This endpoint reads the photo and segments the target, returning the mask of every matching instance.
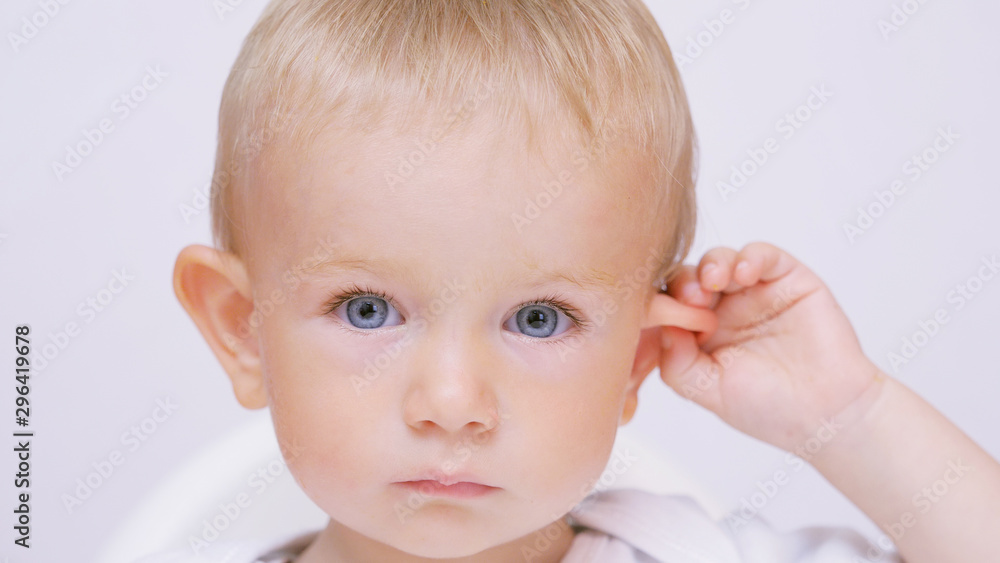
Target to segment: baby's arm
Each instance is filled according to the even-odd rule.
[[[911,563],[926,561],[987,561],[1000,559],[1000,466],[988,454],[938,411],[907,387],[883,374],[867,395],[840,418],[853,420],[829,445],[818,452],[811,464],[893,538],[905,560]]]
[[[682,309],[670,296],[656,296],[646,326],[660,325],[664,348],[660,360],[661,376],[675,391],[709,409],[740,431],[804,457],[890,536],[907,562],[984,561],[996,559],[1000,548],[1000,465],[934,408],[902,384],[882,373],[863,353],[851,325],[821,280],[788,254],[767,243],[752,243],[739,252],[725,247],[707,252],[698,267],[686,267],[670,285],[669,294],[685,305],[714,309],[718,327],[697,335],[677,327],[676,316]]]

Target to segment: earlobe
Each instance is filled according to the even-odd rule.
[[[638,402],[637,394],[641,385],[652,370],[659,364],[661,349],[661,339],[660,330],[657,326],[642,329],[631,372],[626,389],[625,401],[622,414],[618,426],[628,423],[634,415]]]
[[[657,293],[652,297],[647,310],[627,388],[625,402],[619,425],[623,425],[630,421],[637,407],[637,395],[639,388],[652,369],[661,364],[661,356],[663,349],[661,327],[674,326],[692,332],[713,333],[717,327],[717,317],[713,311],[703,308],[686,305],[663,293]]]
[[[201,245],[191,245],[180,251],[175,264],[173,282],[175,294],[196,325],[229,376],[238,401],[246,408],[255,409],[267,406],[267,399],[257,342],[257,335],[249,321],[254,308],[251,289],[245,266],[239,258],[229,253]]]

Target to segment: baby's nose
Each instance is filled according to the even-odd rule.
[[[405,420],[411,427],[422,430],[432,427],[438,427],[448,433],[472,432],[477,433],[487,432],[496,427],[499,418],[496,387],[497,362],[482,341],[469,334],[461,335],[452,332],[447,341],[431,336],[414,345],[420,347],[410,368],[414,370],[409,379],[403,406]]]

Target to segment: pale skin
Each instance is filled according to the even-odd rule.
[[[528,549],[536,563],[560,562],[575,535],[560,519],[584,497],[606,466],[618,427],[633,417],[638,387],[660,359],[659,328],[642,330],[642,313],[655,288],[650,271],[651,229],[637,224],[631,213],[607,213],[620,197],[593,165],[583,170],[572,158],[576,148],[549,143],[543,158],[518,139],[496,134],[491,123],[471,122],[467,131],[443,139],[403,186],[389,187],[382,176],[430,132],[332,132],[317,139],[307,154],[294,151],[265,172],[249,213],[250,232],[244,257],[195,244],[181,251],[175,270],[175,290],[231,378],[237,399],[247,408],[269,407],[292,474],[309,497],[331,517],[329,524],[299,558],[300,563],[383,561],[414,563],[436,560],[491,563],[523,560]],[[478,481],[500,489],[484,499],[456,500],[416,495],[395,483],[428,470],[473,472]],[[365,331],[350,325],[345,303],[331,308],[330,301],[355,284],[387,295],[393,312],[385,326]],[[555,335],[530,338],[514,326],[514,313],[555,294],[590,326],[583,328],[559,312]],[[573,170],[573,181],[539,219],[526,225],[510,219],[564,170]],[[353,257],[348,266],[316,267],[317,253],[323,261]],[[710,312],[678,305],[696,319],[708,319]],[[581,288],[562,275],[601,282]],[[645,270],[643,282],[627,277]],[[605,304],[616,306],[602,320]],[[616,182],[634,181],[624,172]],[[621,280],[625,293],[613,288]]]
[[[540,267],[569,273],[582,266],[607,272],[620,281],[641,270],[653,240],[627,213],[608,213],[618,198],[595,169],[577,170],[569,150],[554,146],[545,164],[526,154],[517,143],[490,145],[490,124],[470,124],[469,133],[443,142],[400,190],[389,192],[380,176],[428,132],[357,138],[320,137],[310,155],[287,159],[263,176],[282,190],[266,190],[253,204],[246,257],[194,244],[177,256],[175,291],[229,375],[237,398],[247,408],[269,407],[291,472],[308,495],[332,517],[329,525],[297,561],[304,563],[370,561],[513,561],[536,544],[537,535],[580,501],[606,463],[616,428],[633,418],[639,385],[657,364],[666,383],[743,432],[787,450],[805,443],[825,419],[835,418],[844,428],[809,461],[881,526],[898,522],[916,493],[940,478],[953,458],[973,468],[898,540],[907,562],[981,560],[999,548],[985,531],[1000,527],[1000,466],[934,409],[865,358],[849,323],[820,279],[784,252],[764,243],[708,252],[697,269],[688,266],[664,294],[648,283],[627,294],[532,280]],[[427,500],[402,517],[397,509],[409,499],[393,483],[421,468],[455,461],[501,491],[480,501]],[[537,343],[512,329],[510,312],[550,293],[560,293],[592,327],[588,330],[566,329],[574,338],[563,347]],[[329,298],[354,281],[391,295],[398,322],[364,335],[324,308]],[[538,222],[516,228],[509,219],[560,170],[575,170],[574,182]],[[369,265],[366,269],[301,272],[323,239],[361,259],[377,259],[393,268]],[[561,531],[532,561],[558,563],[574,539],[570,529]],[[402,350],[369,380],[352,379],[389,348]],[[624,158],[612,185],[628,185],[631,166]],[[596,313],[610,299],[618,306],[600,323]],[[269,300],[272,308],[254,322],[252,312]],[[283,273],[298,271],[294,287]],[[921,439],[897,440],[903,431]],[[472,455],[455,455],[462,444]]]
[[[663,328],[667,342],[660,366],[664,381],[685,396],[684,388],[700,390],[691,398],[737,429],[783,449],[792,450],[814,436],[824,419],[834,419],[844,428],[812,455],[811,464],[894,539],[900,555],[909,563],[994,560],[1000,550],[1000,464],[932,406],[901,383],[882,372],[863,353],[846,318],[821,280],[787,253],[766,243],[751,243],[739,251],[720,247],[707,252],[697,267],[687,266],[671,285],[670,293],[686,304],[710,308],[717,313],[718,329],[697,334],[674,327]],[[770,309],[782,290],[789,290],[795,298],[752,337],[739,329],[754,325],[755,315]],[[669,301],[661,301],[662,308],[654,309],[647,322],[652,325],[665,323],[670,315]],[[712,373],[711,366],[718,367],[718,376],[699,388],[694,379],[700,373]],[[726,352],[731,354],[725,368],[717,361]]]

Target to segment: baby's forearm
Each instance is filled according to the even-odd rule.
[[[812,459],[812,463],[826,478],[874,521],[896,544],[902,557],[909,563],[952,561],[994,561],[1000,550],[1000,464],[940,413],[910,389],[882,373],[882,380],[837,420],[846,421],[858,417],[856,422],[847,426]]]

